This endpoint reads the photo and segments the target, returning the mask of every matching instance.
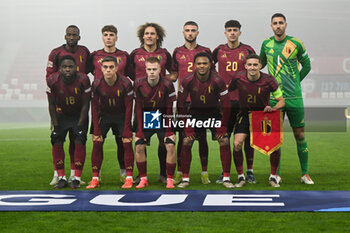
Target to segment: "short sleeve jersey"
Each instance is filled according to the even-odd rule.
[[[147,81],[147,76],[136,80],[134,84],[134,91],[137,99],[141,100],[143,110],[147,110],[152,111],[159,109],[159,110],[163,110],[167,108],[169,101],[172,102],[176,100],[176,95],[174,87],[170,79],[161,76],[159,84],[154,87],[150,86]]]
[[[220,101],[223,98],[228,98],[228,91],[225,84],[224,80],[215,73],[211,71],[209,78],[203,82],[198,79],[195,73],[185,78],[182,83],[179,89],[179,98],[187,98],[187,95],[190,95],[191,100],[190,105],[189,114],[198,115],[213,115],[211,116],[219,115],[221,111],[220,107],[221,105]],[[178,100],[182,103],[183,101]]]
[[[224,80],[226,85],[228,86],[231,80],[233,75],[234,75],[238,72],[245,70],[244,63],[245,65],[245,57],[250,54],[255,54],[254,50],[251,46],[241,43],[237,48],[230,49],[227,44],[223,44],[214,49],[213,54],[213,59],[215,64],[218,63],[218,73]],[[238,101],[238,91],[233,91],[229,93],[231,101]]]
[[[172,71],[174,71],[178,72],[178,85],[180,86],[184,78],[194,72],[194,57],[197,53],[204,52],[209,53],[207,54],[211,55],[211,52],[209,48],[198,45],[192,50],[190,50],[183,45],[184,46],[178,47],[174,50],[172,58],[173,58],[172,69]]]
[[[47,95],[55,98],[56,108],[66,115],[70,115],[79,116],[82,107],[83,99],[90,98],[91,90],[90,81],[88,77],[83,73],[77,72],[74,82],[69,84],[65,83],[61,77],[60,73],[57,72],[49,77],[47,81],[47,92],[46,90]]]
[[[117,81],[110,87],[103,78],[95,80],[92,85],[92,100],[93,108],[98,110],[99,116],[108,115],[120,115],[120,114],[124,115],[126,107],[125,99],[129,97],[130,101],[129,104],[132,105],[133,95],[133,89],[131,81],[127,78],[123,76],[118,75]]]
[[[274,36],[271,37],[263,41],[261,48],[260,54],[261,60],[263,66],[268,65],[268,73],[275,77],[282,91],[283,95],[286,99],[295,98],[302,98],[302,94],[300,82],[299,62],[302,64],[310,59],[305,48],[302,42],[296,38],[291,36],[287,35],[284,40],[280,41],[275,40]]]
[[[59,62],[62,56],[69,55],[73,57],[74,57],[75,61],[76,61],[77,71],[87,74],[89,73],[89,69],[88,65],[90,54],[89,50],[84,46],[78,45],[77,50],[73,53],[70,52],[66,50],[65,45],[60,46],[60,47],[53,49],[49,55],[48,60],[46,71],[46,80],[47,80],[49,76],[58,71],[59,71]]]
[[[247,77],[247,71],[241,71],[234,75],[230,84],[229,89],[234,89],[238,90],[239,96],[239,100],[241,112],[245,114],[251,111],[259,111],[263,110],[268,104],[269,106],[270,93],[276,91],[279,87],[277,82],[273,76],[260,72],[260,78],[256,81],[250,81]]]
[[[150,52],[146,51],[142,46],[141,48],[134,49],[130,55],[130,63],[131,61],[130,69],[130,73],[131,79],[136,80],[138,79],[146,76],[146,69],[145,62],[148,57],[152,57],[152,56],[156,57],[160,60],[161,64],[161,75],[165,77],[166,71],[166,70],[170,71],[171,69],[172,61],[170,53],[164,48],[159,48],[155,51],[154,52]]]
[[[118,63],[118,69],[117,73],[123,76],[127,76],[127,68],[130,62],[130,57],[128,53],[124,51],[118,49],[113,53],[108,53],[103,50],[105,49],[101,49],[101,50],[94,51],[91,55],[90,61],[91,69],[91,73],[92,72],[94,76],[94,80],[95,80],[102,77],[103,75],[101,68],[102,64],[101,63],[104,57],[108,56],[112,56],[116,58]]]

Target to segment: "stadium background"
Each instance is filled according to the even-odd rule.
[[[303,83],[303,89],[306,106],[349,106],[350,92],[350,81],[349,77],[350,69],[350,45],[348,41],[350,32],[347,28],[350,22],[350,1],[333,1],[321,0],[303,1],[299,0],[293,1],[232,1],[222,0],[216,1],[204,0],[199,2],[195,1],[166,1],[154,0],[146,2],[141,0],[129,1],[112,1],[104,0],[97,3],[93,1],[54,1],[34,0],[29,2],[22,0],[14,1],[1,1],[0,18],[2,33],[0,40],[1,47],[0,52],[0,121],[48,121],[44,76],[48,55],[52,49],[57,47],[64,43],[64,36],[67,25],[74,24],[78,25],[81,31],[81,40],[79,44],[85,45],[92,51],[102,48],[101,31],[102,25],[113,24],[118,27],[118,36],[117,47],[129,52],[140,46],[136,33],[137,27],[147,21],[160,23],[166,30],[167,34],[163,44],[171,53],[175,47],[183,44],[182,28],[184,21],[191,20],[198,22],[200,33],[198,39],[199,43],[213,49],[219,44],[226,42],[223,25],[229,19],[238,19],[242,25],[242,35],[239,40],[250,45],[259,53],[262,40],[272,35],[270,24],[270,16],[276,12],[282,12],[286,15],[288,24],[287,34],[295,36],[304,42],[312,62],[312,70]]]
[[[86,46],[92,51],[102,48],[101,34],[100,30],[103,25],[114,24],[118,29],[117,47],[130,52],[140,44],[136,36],[137,27],[147,21],[160,23],[166,29],[167,35],[162,46],[172,52],[175,47],[183,44],[182,28],[184,21],[193,20],[199,24],[199,43],[213,49],[219,44],[226,42],[223,24],[230,19],[238,19],[243,26],[240,41],[250,45],[259,53],[262,41],[271,35],[270,18],[273,13],[280,12],[286,14],[288,26],[287,34],[295,36],[304,42],[312,62],[312,71],[303,82],[305,105],[309,107],[348,107],[350,97],[350,45],[348,41],[350,34],[350,2],[345,0],[312,0],[308,1],[296,0],[277,1],[271,0],[231,1],[227,0],[177,1],[163,1],[159,0],[145,1],[114,1],[110,0],[94,1],[55,1],[35,0],[29,1],[1,1],[0,14],[1,32],[0,43],[0,155],[1,190],[51,190],[47,184],[51,176],[50,146],[48,137],[49,116],[47,110],[45,75],[45,69],[48,55],[52,49],[64,43],[65,28],[72,23],[80,27],[81,33],[81,44]],[[209,218],[207,213],[32,213],[28,213],[0,213],[2,226],[0,232],[32,232],[101,231],[126,232],[130,231],[159,232],[169,231],[174,232],[231,232],[238,230],[270,232],[273,227],[277,231],[285,232],[292,231],[309,232],[330,231],[337,232],[350,230],[347,213],[320,214],[310,213],[287,213],[283,214],[263,213],[210,213]],[[311,149],[310,168],[318,183],[312,187],[301,186],[297,181],[299,168],[291,133],[286,133],[283,151],[289,158],[284,157],[283,162],[293,167],[284,169],[284,178],[289,182],[283,184],[283,189],[302,190],[349,190],[348,170],[349,164],[347,157],[349,133],[333,133],[315,132],[307,135]],[[117,173],[116,161],[111,158],[109,167],[104,167],[106,181]],[[265,175],[268,164],[257,158],[256,166],[257,172]],[[268,186],[264,183],[247,189],[265,190]],[[198,158],[194,158],[193,172],[199,169]],[[111,139],[105,152],[115,151]],[[116,185],[105,185],[104,189],[114,190]],[[202,189],[202,185],[193,185],[190,189]],[[88,161],[86,167],[86,178],[90,173]],[[151,179],[156,179],[157,172],[150,173]],[[218,148],[214,145],[210,152],[215,154]],[[210,169],[220,170],[219,163]],[[150,189],[161,189],[161,185],[155,185]],[[289,222],[293,222],[293,228],[288,227]],[[65,222],[66,226],[62,229],[61,222]],[[91,144],[86,151],[91,152]],[[157,167],[157,160],[152,162]]]

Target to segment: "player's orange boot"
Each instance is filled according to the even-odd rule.
[[[122,187],[122,188],[127,189],[128,189],[132,188],[133,184],[133,182],[132,178],[127,178],[126,177],[125,182]]]
[[[135,187],[139,189],[140,188],[144,188],[148,186],[148,182],[147,179],[143,178],[141,178],[140,183]]]
[[[173,179],[172,178],[168,178],[167,181],[166,189],[167,187],[167,189],[171,189],[175,188]]]
[[[100,185],[98,179],[92,179],[88,186],[86,186],[86,189],[94,189],[99,187]]]

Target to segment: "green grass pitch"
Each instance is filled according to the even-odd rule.
[[[318,213],[298,212],[282,213],[248,212],[99,212],[0,212],[1,223],[0,232],[350,232],[350,213]],[[52,163],[49,124],[8,124],[0,123],[0,190],[53,190],[48,184],[52,177]],[[309,161],[310,174],[316,185],[311,186],[300,184],[300,168],[296,151],[296,146],[291,132],[284,133],[284,142],[281,160],[283,182],[279,190],[350,190],[349,174],[350,170],[349,154],[350,150],[350,133],[349,132],[314,132],[306,134],[310,152]],[[200,183],[200,166],[198,154],[198,144],[194,143],[191,171],[191,184],[188,189],[199,190],[227,190],[222,186],[215,183],[216,178],[220,175],[221,167],[218,153],[219,149],[217,142],[209,141],[209,164],[208,171],[212,184],[205,186]],[[103,181],[100,190],[121,190],[121,184],[119,180],[119,168],[116,157],[116,146],[110,133],[104,146],[104,160],[102,170]],[[254,171],[258,183],[253,185],[249,184],[239,190],[273,190],[268,185],[269,169],[269,158],[255,151]],[[148,149],[148,164],[149,190],[164,190],[165,186],[157,182],[159,171],[156,140],[153,140],[151,145]],[[82,179],[88,182],[91,178],[91,137],[87,144],[87,157]],[[69,174],[69,156],[66,152],[66,174]],[[232,162],[232,181],[236,181],[236,173]]]

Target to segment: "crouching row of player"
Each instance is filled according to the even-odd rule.
[[[146,77],[136,80],[133,86],[129,79],[117,74],[118,63],[115,57],[107,56],[102,61],[103,78],[94,81],[91,89],[89,80],[87,76],[76,71],[76,66],[74,58],[70,56],[64,56],[60,61],[60,71],[49,78],[47,90],[51,120],[54,127],[51,136],[52,150],[55,169],[58,173],[59,181],[55,188],[59,189],[68,186],[64,171],[64,156],[63,143],[69,130],[73,131],[75,136],[75,144],[74,161],[75,175],[70,187],[75,189],[80,187],[81,177],[86,155],[85,145],[87,138],[89,101],[91,97],[93,146],[91,159],[92,163],[93,177],[87,188],[94,188],[99,187],[99,177],[103,156],[103,142],[110,128],[114,135],[121,137],[123,142],[126,173],[126,178],[122,188],[133,188],[134,153],[132,146],[133,137],[131,123],[133,99],[135,98],[136,120],[135,150],[136,164],[139,172],[140,180],[136,188],[148,187],[147,172],[146,147],[152,135],[157,134],[160,144],[164,144],[166,149],[166,169],[167,177],[166,188],[174,188],[174,177],[177,156],[175,150],[176,137],[172,127],[162,127],[158,129],[143,129],[145,120],[144,111],[156,111],[152,118],[151,123],[161,114],[167,116],[173,116],[173,104],[176,99],[176,94],[172,81],[160,75],[161,71],[160,60],[154,56],[146,59]],[[230,133],[227,128],[229,122],[230,106],[229,91],[238,89],[240,100],[240,114],[235,125],[234,150],[234,159],[238,176],[237,187],[242,187],[243,164],[242,145],[249,132],[249,122],[248,115],[249,111],[263,110],[269,112],[284,107],[284,100],[276,80],[271,76],[260,72],[261,66],[259,55],[252,54],[246,57],[245,65],[246,71],[235,74],[228,88],[221,77],[211,70],[211,56],[206,52],[196,54],[194,60],[195,72],[184,79],[179,89],[177,103],[177,110],[179,115],[183,116],[182,120],[186,122],[186,117],[204,121],[208,119],[216,119],[221,123],[210,129],[213,135],[220,145],[220,156],[223,172],[223,185],[227,188],[236,187],[230,181],[231,153],[229,139]],[[191,150],[194,140],[206,134],[206,128],[190,127],[185,127],[182,132],[183,136],[180,157],[182,181],[177,187],[184,188],[189,185],[189,175],[191,159]],[[276,176],[280,158],[280,151],[276,150],[270,157],[271,169],[269,184],[274,187],[280,187]],[[278,103],[272,108],[268,105],[271,92]],[[170,126],[171,117],[165,119]]]

